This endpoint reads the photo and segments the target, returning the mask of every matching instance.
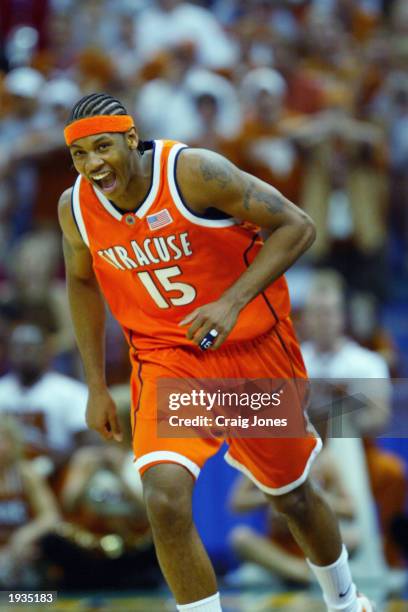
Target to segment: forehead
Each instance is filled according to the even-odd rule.
[[[106,140],[110,140],[116,143],[122,142],[123,137],[123,133],[105,132],[77,139],[71,144],[70,149],[74,150],[77,148],[88,149],[92,148],[100,142]]]

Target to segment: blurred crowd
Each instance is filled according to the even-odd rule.
[[[45,557],[51,562],[44,569],[51,584],[81,586],[81,574],[89,587],[96,574],[89,571],[89,558],[98,564],[99,576],[120,578],[124,561],[143,567],[146,584],[156,584],[157,574],[140,493],[127,448],[105,448],[86,431],[84,416],[86,397],[66,300],[56,205],[60,193],[74,182],[75,174],[62,132],[72,105],[83,95],[102,90],[121,99],[134,116],[142,139],[169,138],[221,152],[243,169],[271,183],[311,215],[317,225],[317,240],[300,265],[301,274],[294,278],[295,316],[309,366],[317,377],[386,377],[404,374],[404,360],[381,319],[382,310],[408,276],[408,3],[404,0],[86,0],[2,0],[0,14],[0,411],[9,415],[0,428],[0,584],[17,585],[39,580],[29,563],[23,568],[13,559]],[[390,539],[392,519],[404,512],[405,466],[400,457],[376,455],[369,438],[386,426],[390,406],[377,417],[375,432],[364,421],[353,424],[365,439],[366,458],[390,564],[404,563]],[[128,382],[127,348],[117,326],[110,318],[107,333],[107,371],[110,385]],[[320,338],[321,327],[305,323],[312,308],[325,319],[333,338]],[[328,366],[327,353],[335,353],[346,336],[348,353],[338,360],[350,370]],[[312,304],[299,279],[316,278],[316,301]],[[241,551],[248,543],[239,532],[234,546]],[[237,492],[236,510],[247,507]],[[79,568],[77,574],[65,571],[67,566]],[[127,413],[128,398],[119,398]]]

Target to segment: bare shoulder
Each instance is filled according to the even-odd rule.
[[[239,169],[226,158],[218,153],[207,149],[195,148],[186,148],[181,151],[177,170],[178,178],[185,180],[189,178],[193,181],[198,179],[208,183],[215,183],[218,187],[225,188],[239,173]]]
[[[70,207],[73,189],[73,187],[70,187],[63,192],[59,198],[58,207],[59,212],[65,212],[67,208],[69,208]]]
[[[231,162],[217,153],[203,149],[187,149],[182,150],[176,170],[176,177],[181,194],[186,203],[197,212],[202,213],[210,207],[214,207],[237,219],[249,221],[260,227],[272,230],[287,224],[308,225],[312,232],[312,223],[305,213],[286,198],[276,189],[271,185],[250,174],[239,169]]]
[[[58,203],[58,216],[61,228],[64,232],[69,226],[71,221],[74,222],[71,206],[71,201],[73,188],[71,187],[63,192],[60,197]]]
[[[187,148],[182,150],[179,156],[176,172],[177,183],[186,201],[194,208],[201,211],[212,205],[214,201],[218,201],[223,197],[230,197],[231,193],[239,189],[242,181],[242,172],[226,158],[216,152],[205,149],[195,148]]]

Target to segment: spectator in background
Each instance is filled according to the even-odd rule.
[[[10,101],[11,109],[5,121],[0,126],[0,158],[3,153],[7,160],[3,168],[4,184],[9,188],[8,199],[3,192],[3,209],[6,208],[5,221],[10,218],[13,228],[8,243],[23,233],[39,224],[54,227],[56,223],[55,216],[55,202],[61,189],[72,183],[72,173],[69,166],[66,149],[63,145],[62,132],[70,105],[80,96],[80,89],[71,80],[59,78],[47,81],[37,72],[28,68],[12,71],[5,79],[6,93],[20,91],[19,99],[25,91],[26,98],[15,105],[15,92]],[[55,172],[50,175],[48,167],[51,154]],[[22,118],[21,113],[34,113],[30,120]],[[26,100],[30,86],[33,97]]]
[[[48,42],[47,48],[38,53],[36,59],[37,64],[43,67],[46,73],[52,74],[53,72],[68,71],[71,69],[76,60],[77,50],[74,43],[74,31],[73,16],[66,6],[63,10],[53,10],[48,16],[47,20]]]
[[[367,293],[357,292],[352,295],[349,301],[349,331],[352,338],[361,346],[382,356],[386,363],[389,371],[392,377],[397,377],[400,372],[400,356],[397,348],[391,336],[384,327],[380,325],[378,302],[374,296]]]
[[[0,315],[0,377],[4,375],[9,369],[8,343],[8,335],[9,331],[7,322]]]
[[[134,474],[131,482],[127,479],[128,451],[113,445],[103,446],[85,446],[74,454],[69,464],[61,493],[61,503],[65,521],[56,532],[45,539],[44,546],[46,553],[63,572],[61,589],[153,588],[161,581],[143,500],[141,480]]]
[[[156,56],[160,69],[159,75],[141,86],[140,91],[135,102],[135,115],[140,118],[144,137],[149,138],[172,138],[188,141],[194,134],[193,128],[195,117],[195,110],[190,96],[186,90],[185,84],[188,74],[194,69],[195,59],[195,45],[190,43],[178,43],[169,48],[162,56]]]
[[[25,455],[30,458],[37,458],[37,466],[49,475],[57,476],[56,470],[63,467],[68,458],[81,440],[90,434],[86,431],[85,414],[87,398],[87,389],[82,383],[49,370],[50,347],[44,334],[38,326],[23,324],[16,327],[10,335],[9,355],[11,368],[10,373],[0,378],[0,414],[10,414],[21,423],[23,433]]]
[[[17,146],[20,141],[29,139],[31,134],[41,126],[39,108],[39,95],[45,81],[42,75],[36,70],[24,67],[14,69],[7,74],[4,80],[4,97],[3,102],[7,110],[6,115],[0,123],[0,183],[2,194],[0,207],[8,213],[2,212],[5,219],[9,218],[10,226],[10,236],[5,236],[7,242],[23,231],[27,231],[31,227],[32,209],[37,187],[37,174],[36,169],[32,162],[20,156]]]
[[[189,43],[193,41],[197,49],[197,64],[208,69],[218,70],[232,67],[237,59],[237,49],[232,39],[222,28],[212,13],[206,8],[177,0],[157,0],[153,6],[150,5],[137,16],[135,23],[136,38],[139,52],[145,60],[151,59],[158,51],[165,50],[177,44]]]
[[[104,49],[108,50],[115,47],[119,42],[119,18],[121,10],[120,2],[113,2],[110,0],[87,0],[87,2],[75,2],[75,9],[72,13],[73,19],[73,35],[74,45],[77,51],[81,51],[85,48],[100,48],[102,44]]]
[[[402,560],[389,531],[394,517],[403,513],[407,487],[404,463],[399,457],[378,447],[372,437],[384,431],[390,417],[390,389],[388,385],[389,372],[385,360],[379,355],[360,346],[345,335],[345,305],[341,282],[335,274],[319,273],[311,285],[305,309],[306,324],[309,340],[302,344],[302,353],[310,379],[319,379],[319,386],[322,393],[325,380],[340,379],[339,384],[345,386],[345,391],[350,397],[355,393],[363,394],[372,399],[366,407],[342,416],[344,437],[364,436],[367,467],[373,496],[377,504],[380,524],[383,535],[384,553],[389,564],[395,566],[401,565]],[[313,400],[310,412],[313,420]],[[356,384],[352,379],[359,379]]]
[[[42,328],[49,336],[52,346],[52,354],[62,368],[73,368],[73,351],[75,343],[64,286],[61,282],[56,279],[56,274],[60,261],[60,246],[57,235],[52,232],[45,231],[29,233],[18,241],[9,255],[9,280],[0,285],[0,315],[12,325],[24,322],[30,322]]]
[[[274,62],[274,58],[273,41],[277,38],[274,34],[270,18],[270,13],[272,9],[270,3],[262,2],[254,2],[252,3],[247,3],[242,12],[237,14],[237,19],[234,19],[231,25],[232,31],[239,46],[239,60],[234,67],[234,73],[240,81],[248,70],[263,67],[270,67]]]
[[[408,62],[408,54],[406,51],[405,65],[400,69],[392,71],[384,82],[382,87],[371,106],[371,113],[374,119],[381,122],[388,132],[388,139],[390,163],[391,216],[391,221],[397,235],[401,241],[404,248],[403,264],[408,271],[408,259],[406,254],[408,243],[408,215],[406,203],[408,199],[408,78],[407,74]]]
[[[162,63],[162,76],[149,81],[142,87],[136,103],[136,112],[140,119],[146,136],[171,138],[188,141],[190,144],[209,137],[216,141],[230,138],[235,135],[239,128],[241,118],[239,101],[234,87],[228,80],[210,71],[198,67],[194,65],[195,46],[189,43],[177,44],[159,58]],[[203,95],[205,101],[203,106],[202,101]]]
[[[47,44],[48,34],[46,26],[46,21],[50,6],[50,0],[3,0],[0,4],[0,37],[3,41],[21,25],[30,26],[38,32],[39,38],[39,46],[43,47]]]
[[[71,107],[75,100],[82,95],[79,87],[72,79],[59,77],[50,79],[45,83],[40,95],[42,125],[41,129],[37,132],[30,148],[25,143],[23,154],[35,160],[38,175],[36,196],[34,204],[33,217],[34,227],[41,227],[54,228],[56,223],[55,204],[61,189],[65,189],[72,183],[73,173],[68,160],[66,148],[63,139],[63,130]],[[52,164],[53,173],[48,170]]]
[[[94,91],[111,91],[119,93],[122,91],[122,84],[119,72],[117,71],[115,63],[108,50],[98,48],[88,47],[81,51],[76,58],[75,67],[75,78],[84,94]]]
[[[379,299],[384,299],[387,291],[384,254],[387,235],[386,228],[386,218],[388,202],[384,141],[382,130],[371,124],[354,120],[349,112],[340,109],[325,112],[310,119],[291,134],[302,147],[305,155],[304,173],[299,204],[314,219],[317,230],[317,238],[311,250],[312,255],[317,263],[330,265],[339,269],[354,288],[375,293]]]
[[[126,588],[148,588],[157,586],[161,580],[144,504],[141,479],[135,470],[131,448],[130,400],[128,384],[115,386],[111,390],[118,407],[118,415],[123,434],[122,444],[86,446],[76,451],[69,463],[61,490],[61,504],[65,520],[56,533],[48,536],[44,542],[44,550],[64,572],[60,587],[65,589]]]
[[[287,89],[285,99],[286,106],[289,112],[300,114],[313,114],[323,109],[325,103],[323,87],[317,78],[315,78],[304,68],[302,60],[302,50],[299,44],[278,43],[274,45],[274,67],[285,79]]]
[[[322,90],[325,108],[333,108],[339,105],[349,106],[353,101],[356,88],[361,75],[362,65],[359,55],[355,51],[354,41],[346,27],[336,15],[332,15],[312,7],[305,22],[302,42],[303,68],[319,85]]]
[[[224,149],[224,143],[237,135],[241,121],[241,110],[236,90],[228,80],[207,70],[195,69],[186,76],[185,86],[193,105],[195,115],[192,127],[192,135],[191,142],[192,146],[200,146],[206,148],[213,148],[221,153]]]
[[[132,18],[133,10],[128,7],[128,10],[123,10],[119,15],[119,40],[111,52],[111,57],[115,64],[116,69],[119,73],[121,79],[126,85],[126,87],[130,87],[137,82],[137,75],[144,62],[137,50],[137,43],[134,28],[134,21]]]
[[[240,133],[230,144],[230,158],[240,167],[273,185],[287,197],[296,202],[298,198],[299,172],[297,153],[296,149],[286,135],[286,123],[293,116],[285,107],[286,84],[283,78],[277,71],[267,68],[259,68],[248,72],[241,84],[241,93],[246,113]]]
[[[0,422],[0,584],[3,589],[36,588],[41,585],[41,577],[38,569],[41,558],[40,541],[43,536],[56,527],[60,519],[59,511],[53,494],[46,483],[29,462],[23,459],[23,450],[24,444],[19,426],[13,418],[2,415]]]

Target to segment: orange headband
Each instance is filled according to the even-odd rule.
[[[65,143],[69,146],[78,139],[101,133],[110,132],[126,132],[132,127],[134,127],[134,122],[132,117],[128,115],[98,115],[77,120],[64,129]]]

